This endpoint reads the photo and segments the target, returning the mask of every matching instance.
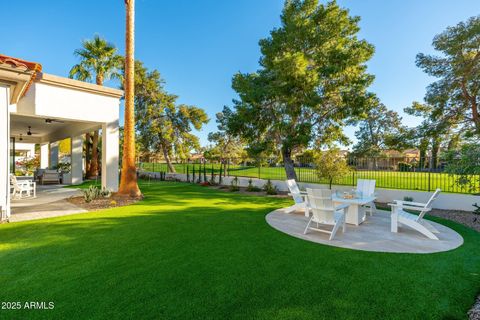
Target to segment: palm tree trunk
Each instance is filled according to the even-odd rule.
[[[134,107],[134,0],[125,0],[126,8],[126,44],[125,67],[125,110],[124,133],[123,159],[122,164],[122,170],[119,193],[135,197],[142,196],[137,183],[137,179],[135,163],[135,130]]]
[[[91,164],[91,160],[90,149],[91,151],[90,144],[90,133],[86,133],[85,136],[85,151],[86,167],[87,176],[88,174],[89,173]]]
[[[96,130],[93,135],[92,144],[92,148],[91,163],[89,168],[88,175],[89,178],[93,178],[98,176],[98,155],[99,157],[98,148],[99,132],[100,131]]]

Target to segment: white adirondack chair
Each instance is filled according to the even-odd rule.
[[[306,200],[307,193],[305,192],[300,191],[299,187],[294,179],[289,179],[291,180],[286,180],[286,184],[287,184],[289,190],[289,194],[288,195],[292,196],[293,199],[295,204],[286,209],[286,213],[290,213],[295,211],[298,210],[303,210],[305,211],[305,215],[308,217],[307,201]]]
[[[357,179],[357,192],[359,192],[363,198],[375,196],[375,188],[376,180],[361,179]],[[376,213],[376,207],[374,202],[373,201],[369,203],[368,203],[363,206],[370,215],[371,217],[375,211]]]
[[[34,181],[30,180],[20,180],[22,181],[17,180],[15,175],[11,174],[10,175],[10,183],[13,189],[12,198],[16,199],[20,199],[30,197],[36,198],[36,184]]]
[[[427,203],[422,203],[406,201],[395,200],[393,204],[388,204],[392,207],[391,224],[391,232],[398,232],[399,223],[405,225],[423,234],[431,239],[438,240],[438,237],[434,234],[440,232],[435,227],[423,218],[426,213],[431,210],[431,205],[441,191],[441,189],[436,189],[436,190],[428,201]],[[418,216],[407,212],[403,209],[411,210],[419,212]]]
[[[337,206],[335,206],[332,200],[332,191],[328,189],[313,189],[307,188],[308,200],[308,210],[312,212],[312,216],[305,229],[304,234],[306,234],[309,229],[330,234],[329,240],[332,240],[335,236],[340,226],[342,226],[344,233],[346,230],[345,219],[346,209],[348,208],[348,204],[344,204]],[[332,227],[331,231],[324,228],[320,228],[320,225]],[[311,227],[312,223],[316,224],[316,227]]]

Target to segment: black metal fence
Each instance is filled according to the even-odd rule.
[[[438,188],[445,192],[473,194],[480,194],[480,175],[466,175],[460,176],[450,174],[444,171],[447,163],[429,158],[405,158],[350,158],[346,161],[352,170],[346,175],[332,182],[337,185],[356,185],[358,179],[376,179],[376,187],[383,188],[402,189],[424,191],[432,191]],[[245,177],[276,180],[286,180],[286,175],[283,163],[277,159],[232,159],[223,161],[201,159],[192,161],[174,161],[170,166],[164,162],[139,162],[137,165],[140,172],[173,172],[187,174],[193,178],[193,174],[198,179],[200,174],[200,180],[209,179],[213,175]],[[318,177],[314,162],[309,159],[299,158],[294,161],[294,166],[298,181],[311,183],[328,184],[327,179]]]

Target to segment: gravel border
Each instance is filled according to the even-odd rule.
[[[478,296],[476,300],[476,301],[472,307],[468,312],[469,320],[480,320],[480,296]]]

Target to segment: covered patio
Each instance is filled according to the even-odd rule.
[[[9,222],[16,222],[55,217],[79,213],[86,212],[86,210],[75,205],[67,201],[68,198],[81,195],[80,190],[75,188],[66,188],[62,185],[40,185],[37,187],[36,198],[30,198],[14,200],[11,203],[11,214],[9,218]]]
[[[68,171],[63,177],[62,183],[75,185],[83,182],[85,165],[83,149],[85,134],[100,129],[101,152],[101,186],[117,192],[119,171],[119,115],[120,99],[123,95],[123,91],[62,77],[42,73],[40,64],[0,55],[0,127],[7,129],[0,132],[0,148],[2,149],[0,161],[0,206],[3,213],[2,217],[10,218],[10,188],[9,175],[15,173],[15,146],[34,145],[40,157],[40,168],[57,170],[59,163],[59,142],[67,138],[70,144]],[[35,200],[26,198],[25,203],[34,205]]]

